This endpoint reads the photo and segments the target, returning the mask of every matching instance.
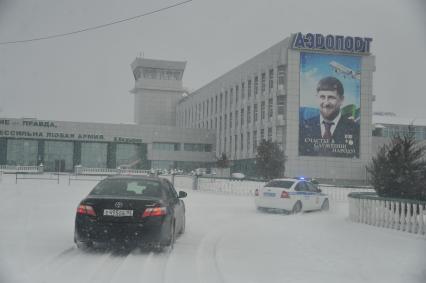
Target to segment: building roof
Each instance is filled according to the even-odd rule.
[[[406,126],[410,125],[417,126],[425,126],[426,128],[426,118],[422,118],[414,117],[409,118],[396,116],[394,113],[382,112],[378,113],[374,113],[372,119],[373,123],[376,127],[379,125],[397,125]]]
[[[153,68],[165,69],[180,70],[184,70],[186,65],[186,61],[175,61],[165,60],[151,59],[138,57],[132,62],[131,66],[133,71],[136,67],[142,66],[140,67]]]

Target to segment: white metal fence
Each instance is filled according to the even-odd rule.
[[[347,202],[348,200],[348,196],[350,193],[357,192],[374,192],[374,190],[370,187],[343,187],[328,185],[321,184],[319,187],[322,191],[323,193],[327,194],[332,201],[337,202]]]
[[[366,197],[361,194],[357,195],[350,195],[349,200],[349,219],[352,221],[375,226],[399,230],[422,235],[426,235],[426,206],[425,202],[418,202],[402,200],[388,200],[371,196]]]
[[[265,182],[252,181],[242,180],[235,180],[212,178],[199,178],[198,183],[197,189],[204,191],[214,192],[237,195],[243,195],[254,196],[255,190],[265,185]],[[369,187],[340,187],[329,185],[319,185],[320,189],[329,196],[330,201],[335,202],[348,202],[348,194],[354,192],[375,192]]]

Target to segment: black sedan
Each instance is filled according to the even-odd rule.
[[[75,221],[75,227],[74,240],[78,248],[85,249],[94,246],[101,246],[113,244],[125,245],[129,244],[156,249],[172,248],[177,234],[182,234],[185,229],[185,206],[182,200],[187,194],[181,190],[178,194],[171,183],[165,179],[156,177],[140,176],[113,176],[100,181],[89,194],[78,206]]]

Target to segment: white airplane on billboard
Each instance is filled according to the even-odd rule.
[[[342,73],[345,79],[347,75],[353,78],[354,79],[360,79],[360,72],[356,72],[350,68],[343,65],[335,61],[331,61],[329,64],[334,70],[337,73]]]

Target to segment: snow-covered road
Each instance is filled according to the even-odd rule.
[[[225,195],[196,191],[186,188],[187,225],[185,234],[178,238],[174,250],[170,253],[159,254],[137,250],[125,252],[109,251],[80,252],[73,244],[73,222],[77,204],[96,183],[89,181],[72,182],[70,186],[64,176],[59,185],[55,181],[37,180],[20,180],[16,185],[14,175],[4,175],[0,184],[0,283],[79,282],[180,282],[184,283],[213,282],[269,282],[387,282],[426,282],[426,242],[424,237],[396,231],[352,223],[347,220],[347,203],[336,203],[329,213],[320,212],[291,215],[260,213],[256,211],[251,197]]]

